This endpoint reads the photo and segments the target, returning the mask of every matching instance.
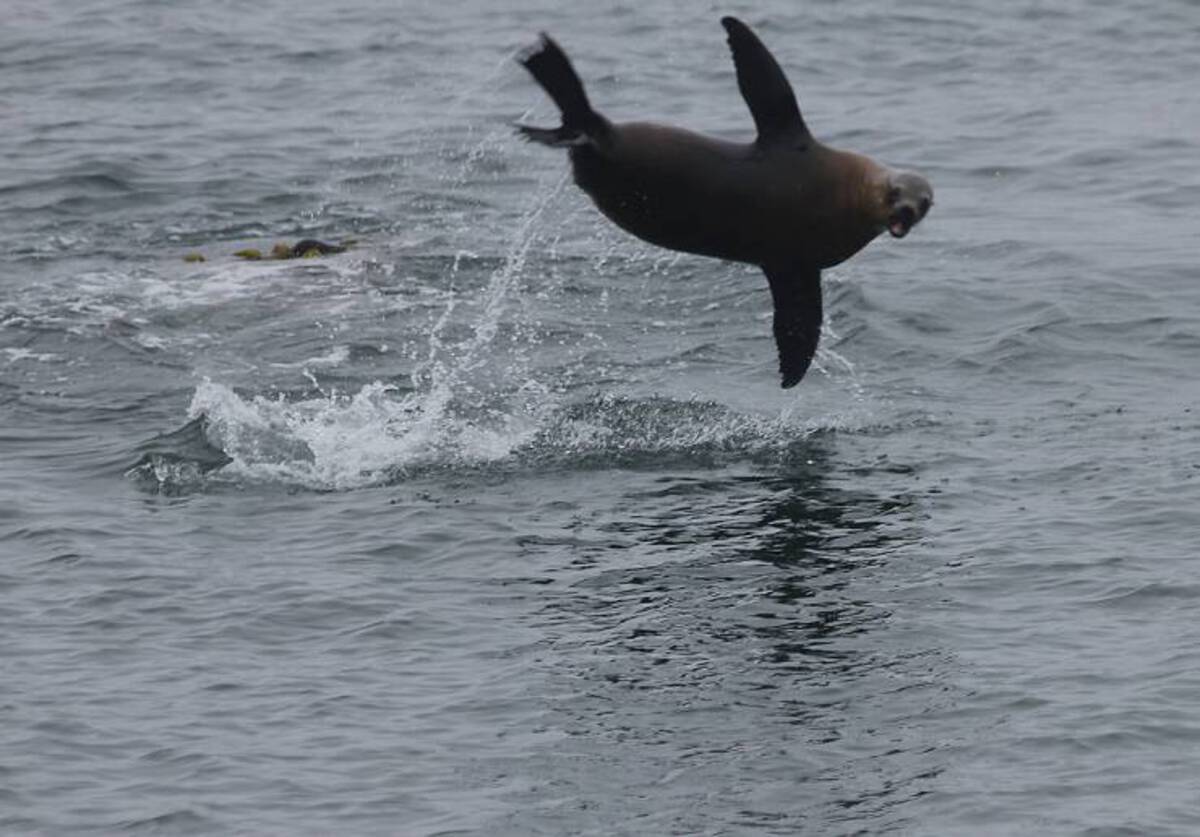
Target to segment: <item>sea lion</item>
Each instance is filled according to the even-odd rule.
[[[561,109],[562,123],[558,129],[516,125],[526,140],[569,150],[575,181],[611,221],[638,237],[665,248],[759,265],[767,276],[774,304],[773,330],[778,349],[783,388],[794,386],[805,374],[817,349],[822,318],[820,271],[848,259],[884,230],[901,239],[929,212],[933,198],[931,184],[918,174],[893,171],[861,155],[824,146],[809,133],[789,82],[777,62],[749,27],[734,17],[723,17],[740,90],[753,116],[758,136],[749,144],[733,143],[669,126],[643,122],[613,123],[592,108],[580,80],[562,49],[546,34],[518,59]]]

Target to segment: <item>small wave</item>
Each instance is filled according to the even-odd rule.
[[[330,261],[317,264],[235,262],[175,271],[154,268],[111,269],[70,273],[58,281],[17,290],[0,308],[0,330],[9,330],[11,343],[53,332],[97,338],[139,354],[167,352],[210,343],[212,334],[191,326],[195,316],[209,317],[215,311],[244,315],[252,305],[283,297],[312,299],[325,317],[359,302],[356,286],[359,264]],[[336,367],[370,349],[334,344],[327,352],[290,364],[278,364],[279,368]],[[0,349],[0,363],[59,361],[56,355],[11,347]],[[384,301],[371,297],[367,302],[373,311],[405,309],[412,304],[406,299],[393,295]]]
[[[1200,586],[1187,583],[1149,582],[1137,585],[1124,585],[1101,595],[1094,600],[1095,604],[1106,606],[1139,609],[1161,608],[1166,601],[1175,600],[1186,602],[1194,601],[1200,594]]]
[[[68,193],[72,196],[102,196],[114,194],[127,194],[133,190],[128,172],[118,170],[112,171],[93,171],[81,170],[80,172],[33,179],[9,185],[0,186],[0,195],[8,199],[27,194],[43,196],[60,192]]]
[[[1134,199],[1141,204],[1155,209],[1166,210],[1184,210],[1191,211],[1200,201],[1200,184],[1191,183],[1187,184],[1169,183],[1157,181],[1138,193]]]
[[[337,345],[331,348],[329,352],[294,362],[275,362],[270,365],[275,368],[286,369],[307,369],[311,367],[336,367],[342,365],[352,357],[352,347],[348,345]],[[367,347],[359,352],[361,354],[371,350],[375,347]],[[379,352],[378,348],[373,351]]]
[[[178,809],[154,816],[122,822],[118,827],[122,830],[134,833],[204,833],[219,827],[218,823],[189,809]]]
[[[207,436],[207,420],[203,417],[198,417],[174,432],[161,435],[139,446],[138,451],[141,455],[137,463],[126,470],[126,475],[147,485],[170,491],[199,485],[205,473],[228,464],[231,460],[223,451],[209,443]]]
[[[61,356],[53,353],[39,353],[25,348],[7,347],[2,350],[8,358],[8,365],[22,361],[29,361],[43,363],[56,361],[61,359]]]

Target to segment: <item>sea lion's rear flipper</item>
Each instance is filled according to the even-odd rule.
[[[762,267],[768,280],[774,304],[773,332],[777,344],[783,388],[791,388],[804,377],[816,352],[822,323],[822,299],[819,269],[795,265],[779,266],[772,265]]]
[[[558,128],[539,128],[522,125],[514,126],[526,140],[556,147],[579,145],[596,139],[608,130],[608,122],[591,107],[582,83],[564,52],[552,38],[542,32],[540,43],[518,56],[518,60],[533,76],[559,108],[562,114],[562,125]]]
[[[728,16],[720,20],[726,30],[735,65],[739,88],[752,113],[758,132],[758,144],[772,146],[785,145],[803,149],[811,142],[812,137],[802,118],[793,90],[782,70],[772,55],[750,28],[736,18]]]

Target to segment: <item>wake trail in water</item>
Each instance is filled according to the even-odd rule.
[[[196,388],[188,415],[230,460],[221,473],[246,480],[295,483],[318,489],[347,489],[395,479],[411,470],[491,461],[505,457],[535,430],[538,416],[553,407],[542,399],[529,399],[527,372],[519,363],[499,364],[489,352],[510,298],[518,286],[542,218],[567,181],[564,174],[547,188],[539,189],[531,207],[523,213],[504,256],[475,300],[479,310],[467,340],[453,345],[444,336],[460,299],[455,280],[468,253],[459,252],[449,267],[445,306],[430,330],[425,360],[412,372],[416,391],[402,392],[398,387],[375,380],[350,396],[331,391],[320,398],[289,402],[285,397],[241,396],[229,386],[207,379]],[[493,378],[503,378],[504,389],[521,394],[521,402],[482,417],[454,407],[478,394],[471,375],[485,371]],[[148,473],[169,478],[185,473],[177,469],[163,470],[160,463]]]

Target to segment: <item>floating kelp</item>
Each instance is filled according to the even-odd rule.
[[[314,239],[303,239],[291,245],[281,242],[275,244],[267,255],[257,248],[246,248],[233,252],[235,257],[250,261],[269,260],[284,260],[302,258],[315,258],[344,252],[357,242],[353,239],[343,239],[340,243],[334,244]],[[207,260],[201,253],[188,253],[183,257],[185,262],[203,262]]]

